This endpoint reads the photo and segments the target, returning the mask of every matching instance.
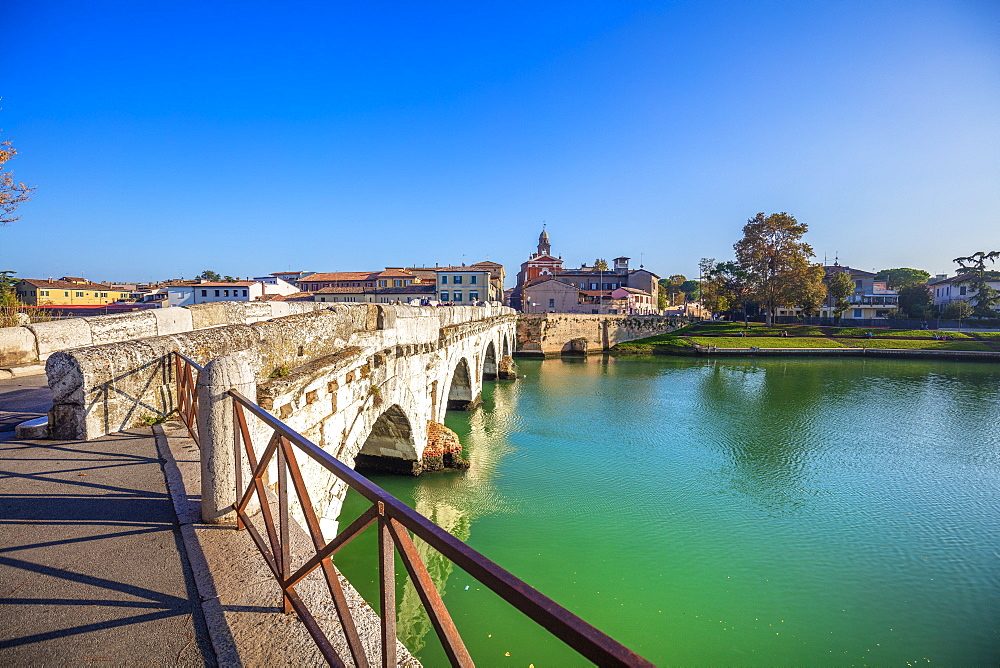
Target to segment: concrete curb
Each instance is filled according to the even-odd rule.
[[[168,491],[177,516],[187,559],[187,564],[191,569],[195,582],[214,654],[219,666],[242,666],[218,600],[208,564],[199,546],[192,524],[199,518],[200,502],[191,498],[185,485],[184,476],[171,448],[162,424],[155,424],[152,428],[158,453],[160,457]]]

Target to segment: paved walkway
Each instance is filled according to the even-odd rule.
[[[0,665],[61,665],[86,662],[172,666],[325,665],[299,618],[279,613],[280,590],[246,531],[200,523],[200,452],[179,422],[140,428],[85,442],[17,440],[11,428],[0,432]],[[45,413],[51,401],[43,376],[0,381],[0,416],[28,418]],[[343,657],[347,652],[343,634],[318,570],[296,588]],[[377,615],[340,576],[370,660],[377,665],[380,657]],[[304,559],[313,552],[307,536],[293,522],[290,528],[293,558]],[[400,665],[419,666],[399,644]]]
[[[20,441],[9,431],[0,433],[0,527],[0,665],[52,665],[82,662],[157,665],[215,665],[215,657],[210,643],[152,432],[146,428],[86,442]]]
[[[52,405],[52,394],[47,384],[47,378],[44,373],[9,379],[0,379],[0,435],[4,432],[13,432],[16,425],[22,422],[45,415]]]

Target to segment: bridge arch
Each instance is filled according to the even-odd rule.
[[[502,356],[506,357],[511,355],[510,339],[507,333],[500,334],[503,342],[502,345]]]
[[[450,379],[447,400],[447,409],[452,410],[469,410],[475,406],[476,400],[470,367],[467,358],[461,357],[456,365]]]
[[[394,404],[382,413],[374,423],[367,437],[355,458],[355,468],[361,470],[374,470],[401,473],[413,473],[418,464],[418,456],[413,427],[406,413],[398,404]]]
[[[483,354],[483,372],[482,376],[484,380],[496,380],[498,376],[498,363],[494,341],[490,340],[487,344],[485,352]]]

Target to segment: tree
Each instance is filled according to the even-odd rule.
[[[834,300],[834,311],[838,319],[844,310],[850,307],[847,298],[855,292],[855,284],[848,272],[842,271],[833,275],[828,285],[828,293]]]
[[[609,271],[609,267],[605,259],[598,258],[596,259],[593,267],[595,271]]]
[[[661,311],[668,307],[668,299],[666,289],[663,287],[662,278],[658,285],[657,298],[657,308]]]
[[[684,293],[686,301],[692,301],[695,299],[699,289],[698,281],[691,280],[687,280],[680,285],[679,288],[680,292]]]
[[[9,270],[0,271],[0,294],[13,293],[14,291],[14,287],[19,280],[15,276],[16,272]]]
[[[751,289],[748,273],[736,262],[727,261],[717,263],[714,268],[710,271],[708,279],[714,291],[727,302],[728,308],[721,311],[729,310],[734,311],[740,306],[745,320],[747,316],[746,309],[746,302],[750,299]]]
[[[749,220],[743,229],[744,237],[734,245],[737,261],[749,274],[755,298],[765,308],[766,322],[770,326],[776,308],[781,305],[792,303],[796,298],[797,281],[801,280],[805,266],[814,255],[812,247],[800,239],[809,228],[805,223],[800,223],[792,216],[784,212],[767,216],[762,212]]]
[[[701,258],[699,265],[699,300],[704,308],[713,313],[720,313],[729,310],[730,304],[728,297],[721,289],[719,283],[713,279],[712,275],[716,265],[715,258]]]
[[[820,264],[806,264],[796,269],[791,292],[792,302],[800,307],[804,315],[812,316],[817,314],[827,295],[827,288],[823,281],[826,272]]]
[[[17,153],[9,139],[0,143],[0,226],[4,226],[17,220],[21,217],[12,215],[20,204],[29,201],[31,193],[36,188],[27,186],[22,182],[16,182],[12,174],[4,171],[6,162],[12,159]]]
[[[196,278],[200,279],[215,282],[222,282],[222,277],[217,272],[210,270],[205,270]]]
[[[995,262],[1000,256],[1000,251],[985,252],[979,251],[967,257],[960,257],[952,260],[959,264],[958,274],[967,278],[956,285],[964,285],[971,289],[975,303],[971,315],[981,318],[993,318],[998,316],[994,309],[1000,300],[1000,293],[987,282],[1000,280],[1000,272],[986,270],[986,262]]]
[[[665,293],[669,298],[671,305],[675,305],[675,295],[681,292],[680,287],[687,279],[684,275],[678,275],[672,275],[668,278],[662,278],[659,282]]]
[[[899,289],[898,304],[899,302],[899,309],[909,317],[914,318],[926,318],[932,303],[932,297],[930,289],[924,284],[915,283],[906,285]]]
[[[973,312],[973,308],[968,301],[961,300],[956,300],[945,305],[942,315],[946,319],[962,321],[961,320],[970,316]]]
[[[875,280],[886,280],[888,289],[899,289],[906,286],[916,284],[925,284],[930,278],[930,274],[923,270],[908,268],[895,268],[891,269],[884,269],[877,273]]]

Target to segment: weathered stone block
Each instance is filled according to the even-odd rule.
[[[192,323],[193,329],[201,329],[223,325],[230,324],[227,312],[222,302],[215,302],[211,303],[199,304],[182,307],[190,311],[192,318]]]
[[[46,359],[50,354],[57,351],[92,345],[93,340],[89,323],[84,319],[78,317],[69,319],[38,323],[34,323],[26,326],[34,334],[40,361]]]
[[[152,337],[158,334],[156,317],[149,311],[136,311],[129,313],[82,318],[90,325],[93,345],[126,341]]]
[[[247,324],[269,319],[273,317],[272,302],[265,302],[255,301],[253,302],[248,302],[244,304],[244,314]]]
[[[7,365],[23,364],[38,361],[38,352],[36,346],[36,341],[34,333],[26,327],[7,327],[0,329],[0,364]]]
[[[150,311],[156,320],[156,333],[161,336],[186,332],[194,330],[192,312],[188,309],[180,307],[167,307],[165,308],[154,309]]]

